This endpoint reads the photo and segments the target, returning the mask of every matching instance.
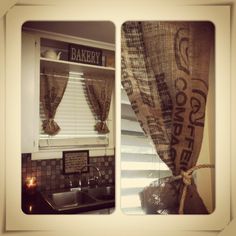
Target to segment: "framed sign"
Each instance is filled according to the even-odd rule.
[[[76,62],[86,64],[97,65],[101,66],[102,64],[102,50],[97,48],[74,44],[69,44],[69,49],[68,60],[74,62]]]
[[[80,173],[81,168],[89,164],[89,152],[88,150],[85,150],[81,151],[63,151],[63,173],[66,174],[71,174]],[[82,172],[84,173],[89,171],[89,167],[87,166],[85,169],[84,167]]]

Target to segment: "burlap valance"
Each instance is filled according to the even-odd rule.
[[[205,111],[208,89],[208,79],[210,55],[210,50],[213,46],[214,40],[214,29],[212,24],[208,22],[126,22],[122,28],[122,82],[138,120],[146,135],[150,137],[154,144],[158,155],[166,164],[175,176],[180,175],[184,171],[188,170],[196,165],[201,147],[204,125],[205,115]],[[155,182],[148,187],[144,189],[140,195],[143,207],[146,209],[147,213],[178,213],[181,198],[185,185],[182,179],[171,182],[169,177]],[[207,210],[198,193],[193,179],[188,187],[184,207],[184,214],[206,214]]]

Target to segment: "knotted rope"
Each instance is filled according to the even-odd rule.
[[[180,175],[174,177],[173,180],[174,181],[179,180],[177,179],[182,179],[184,184],[184,186],[180,202],[179,210],[179,214],[183,214],[184,212],[184,205],[187,193],[188,186],[192,184],[192,176],[193,172],[199,169],[204,168],[214,168],[214,165],[208,164],[202,164],[195,166],[186,171],[181,170],[181,171]]]
[[[60,131],[60,127],[58,125],[54,120],[53,118],[50,118],[46,120],[43,120],[43,124],[42,124],[44,132],[47,134],[51,135],[55,135]]]
[[[98,122],[97,123],[95,126],[95,130],[102,134],[106,134],[110,132],[107,126],[106,121],[102,121],[102,120]]]

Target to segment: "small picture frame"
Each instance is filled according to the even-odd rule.
[[[78,150],[76,151],[63,151],[63,173],[66,174],[72,174],[81,173],[81,168],[85,166],[89,164],[89,151],[87,150]],[[89,172],[89,167],[87,166],[88,167],[83,168],[82,173],[85,173]]]

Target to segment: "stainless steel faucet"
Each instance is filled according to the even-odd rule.
[[[102,175],[100,169],[97,167],[91,164],[87,164],[85,165],[81,168],[79,172],[80,172],[79,175],[80,173],[79,182],[79,186],[75,188],[71,188],[71,190],[76,190],[80,189],[81,190],[83,186],[82,185],[82,178],[83,172],[82,172],[84,168],[88,167],[92,167],[93,168],[97,171],[98,175],[99,176],[93,176],[93,178],[88,178],[86,181],[88,187],[92,185],[93,181],[95,184],[95,185],[99,185]]]
[[[93,178],[89,178],[87,181],[88,186],[90,186],[91,181],[94,181],[96,184],[97,186],[99,183],[99,179],[100,181],[102,174],[101,176],[101,172],[99,168],[91,164],[86,164],[88,165],[83,166],[80,170],[81,175],[80,176],[82,180],[82,174],[83,174],[82,170],[87,167],[92,167],[97,171],[98,175],[99,176],[93,176]]]

